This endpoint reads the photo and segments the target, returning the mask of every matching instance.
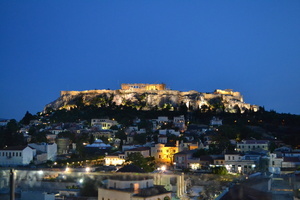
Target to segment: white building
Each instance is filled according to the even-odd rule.
[[[123,153],[113,153],[115,154],[110,154],[106,155],[104,159],[105,161],[105,165],[107,166],[112,165],[116,166],[117,165],[122,165],[125,161],[125,154]]]
[[[125,158],[127,158],[130,154],[135,153],[140,153],[144,158],[145,156],[145,158],[150,156],[150,152],[151,148],[149,147],[139,147],[137,148],[129,149],[125,151]]]
[[[57,135],[60,133],[65,131],[66,130],[58,129],[51,129],[48,131],[54,134]]]
[[[158,143],[165,144],[166,144],[168,140],[166,139],[168,139],[167,136],[161,135],[158,137]]]
[[[29,165],[30,163],[33,159],[35,154],[36,154],[36,150],[31,148],[27,146],[10,146],[12,147],[7,147],[3,149],[0,150],[0,166],[17,166],[21,165],[22,166]]]
[[[56,160],[57,152],[57,144],[55,143],[31,143],[29,144],[28,145],[28,146],[33,148],[37,150],[37,154],[42,153],[46,153],[47,157],[46,156],[46,160],[50,160],[54,161]]]
[[[112,128],[110,127],[118,124],[117,121],[108,119],[91,119],[91,126],[95,126],[99,128],[104,130]]]
[[[185,123],[185,119],[184,115],[179,115],[181,116],[175,117],[173,119],[173,125],[176,127],[180,128],[181,130],[185,130],[186,128]]]
[[[210,120],[210,125],[213,126],[222,126],[222,119],[221,119],[214,117]]]
[[[280,174],[281,169],[283,160],[283,157],[278,157],[275,153],[271,153],[269,157],[269,172],[276,174]]]
[[[250,155],[232,154],[225,154],[225,166],[229,172],[240,173],[248,173],[253,172],[259,163],[261,155]]]
[[[180,134],[180,132],[178,131],[176,131],[172,129],[160,129],[159,132],[160,135],[175,134],[173,135],[179,136]]]
[[[6,126],[7,124],[10,120],[2,119],[0,121],[0,126]]]
[[[243,152],[252,151],[258,149],[262,149],[268,151],[269,149],[269,141],[267,140],[244,140],[242,141],[237,143],[236,146],[236,150],[239,152]]]

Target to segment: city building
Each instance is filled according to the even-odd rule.
[[[269,141],[267,140],[242,140],[242,141],[237,143],[236,146],[236,151],[241,152],[245,152],[252,151],[258,149],[262,149],[268,151],[269,149]]]
[[[125,158],[129,157],[127,156],[133,153],[140,153],[144,158],[145,156],[145,158],[150,156],[150,152],[151,148],[149,147],[140,147],[131,149],[125,151]]]
[[[193,157],[193,154],[197,151],[195,150],[187,150],[179,152],[175,154],[174,155],[174,165],[176,169],[199,169],[200,167],[200,159],[198,158]]]
[[[173,123],[174,127],[178,127],[179,129],[183,131],[186,130],[185,119],[184,115],[179,115],[181,116],[175,117],[173,119]]]
[[[36,150],[30,147],[26,146],[10,146],[12,147],[7,147],[3,149],[0,150],[0,166],[24,166],[29,165],[32,160],[33,162],[34,155],[36,154]]]
[[[151,156],[153,156],[158,164],[163,164],[168,166],[173,165],[174,160],[173,156],[179,151],[179,141],[176,141],[176,144],[164,144],[158,143],[151,147]]]
[[[57,149],[57,154],[59,155],[68,154],[70,149],[70,146],[71,142],[69,138],[58,138],[56,139]]]
[[[216,118],[218,117],[213,117],[210,121],[210,125],[213,126],[222,126],[222,119]]]
[[[279,157],[277,154],[273,153],[271,153],[269,157],[269,172],[276,174],[280,174],[282,166],[283,158],[284,157]]]
[[[180,135],[180,132],[178,131],[173,130],[175,129],[160,129],[159,132],[160,135],[165,135],[172,134],[178,136]]]
[[[127,165],[117,171],[116,175],[109,177],[105,182],[106,184],[102,187],[98,188],[98,200],[171,200],[171,192],[166,190],[163,185],[154,185],[154,181],[153,177],[145,174],[137,175],[133,175],[138,173],[142,173],[142,169],[137,169],[137,167],[132,165]]]
[[[85,146],[84,147],[85,152],[90,155],[103,155],[108,152],[109,152],[112,147],[111,145],[107,144],[106,144],[100,139],[98,139],[93,142],[95,143],[89,144]]]
[[[117,152],[110,154],[106,155],[104,159],[106,167],[107,166],[114,165],[114,166],[119,165],[123,165],[125,161],[125,154],[121,152]]]
[[[0,122],[0,126],[6,126],[7,124],[10,120],[6,119],[1,119]]]
[[[57,152],[57,144],[55,143],[29,143],[28,146],[32,148],[36,149],[38,155],[39,154],[46,154],[46,159],[45,161],[49,160],[54,161],[56,160]]]
[[[261,156],[262,155],[246,155],[237,153],[235,154],[225,154],[225,166],[229,172],[240,173],[250,173],[254,171],[259,164]]]
[[[113,126],[118,124],[117,121],[108,119],[91,119],[91,125],[92,127],[95,126],[99,128],[100,129],[106,130],[111,128]]]

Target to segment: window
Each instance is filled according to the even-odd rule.
[[[231,159],[229,155],[228,158],[229,161]]]

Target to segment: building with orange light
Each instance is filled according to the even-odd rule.
[[[180,142],[176,141],[176,144],[162,144],[160,143],[156,144],[152,147],[151,148],[151,156],[153,156],[154,157],[157,164],[170,166],[173,165],[174,159],[174,154],[178,153],[179,151],[179,143]]]

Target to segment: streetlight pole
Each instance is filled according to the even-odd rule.
[[[14,173],[14,169],[10,169],[10,200],[15,200],[15,186]]]

